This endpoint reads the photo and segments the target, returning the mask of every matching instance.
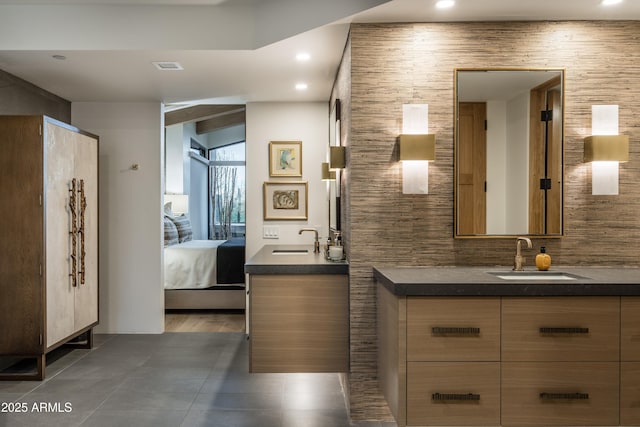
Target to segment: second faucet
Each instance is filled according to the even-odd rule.
[[[299,230],[299,235],[300,235],[305,231],[311,231],[315,233],[314,249],[314,253],[320,253],[319,237],[317,229],[313,228],[303,228]]]

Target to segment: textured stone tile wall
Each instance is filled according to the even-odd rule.
[[[534,239],[535,249],[544,243],[555,264],[640,266],[640,21],[581,22],[524,22],[373,24],[354,24],[333,93],[343,104],[343,144],[347,146],[348,167],[343,185],[343,225],[351,267],[351,370],[349,380],[351,411],[353,419],[389,419],[389,412],[377,388],[376,359],[377,355],[375,283],[372,278],[372,265],[510,265],[515,249],[513,239],[453,239],[453,208],[454,69],[510,67],[528,68],[561,67],[566,69],[565,96],[565,236],[561,239]],[[630,136],[630,161],[620,166],[620,196],[591,196],[590,191],[590,167],[582,162],[584,137],[591,133],[591,104],[618,104],[620,108],[620,132]],[[401,170],[397,158],[396,139],[401,129],[403,103],[429,103],[430,132],[437,134],[436,145],[437,160],[430,166],[430,195],[402,195]],[[534,261],[535,250],[526,254],[529,265]]]

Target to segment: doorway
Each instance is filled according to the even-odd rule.
[[[188,240],[180,237],[177,245],[167,245],[167,217],[176,224],[176,214],[165,204],[163,213],[165,218],[165,245],[164,252],[165,332],[243,332],[245,328],[245,309],[246,294],[244,286],[245,228],[245,105],[199,105],[165,112],[166,137],[165,142],[165,200],[178,193],[188,199],[188,213],[181,215],[182,221],[187,218],[192,235]]]

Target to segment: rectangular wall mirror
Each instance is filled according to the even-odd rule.
[[[547,237],[561,237],[563,233],[563,165],[564,69],[455,69],[455,238],[532,236]]]

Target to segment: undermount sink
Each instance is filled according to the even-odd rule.
[[[272,252],[273,255],[306,255],[310,252],[309,251],[308,249],[274,249]]]
[[[503,280],[522,281],[557,281],[559,280],[564,281],[581,279],[582,277],[567,273],[561,272],[535,271],[509,271],[507,272],[491,272],[489,273]]]

